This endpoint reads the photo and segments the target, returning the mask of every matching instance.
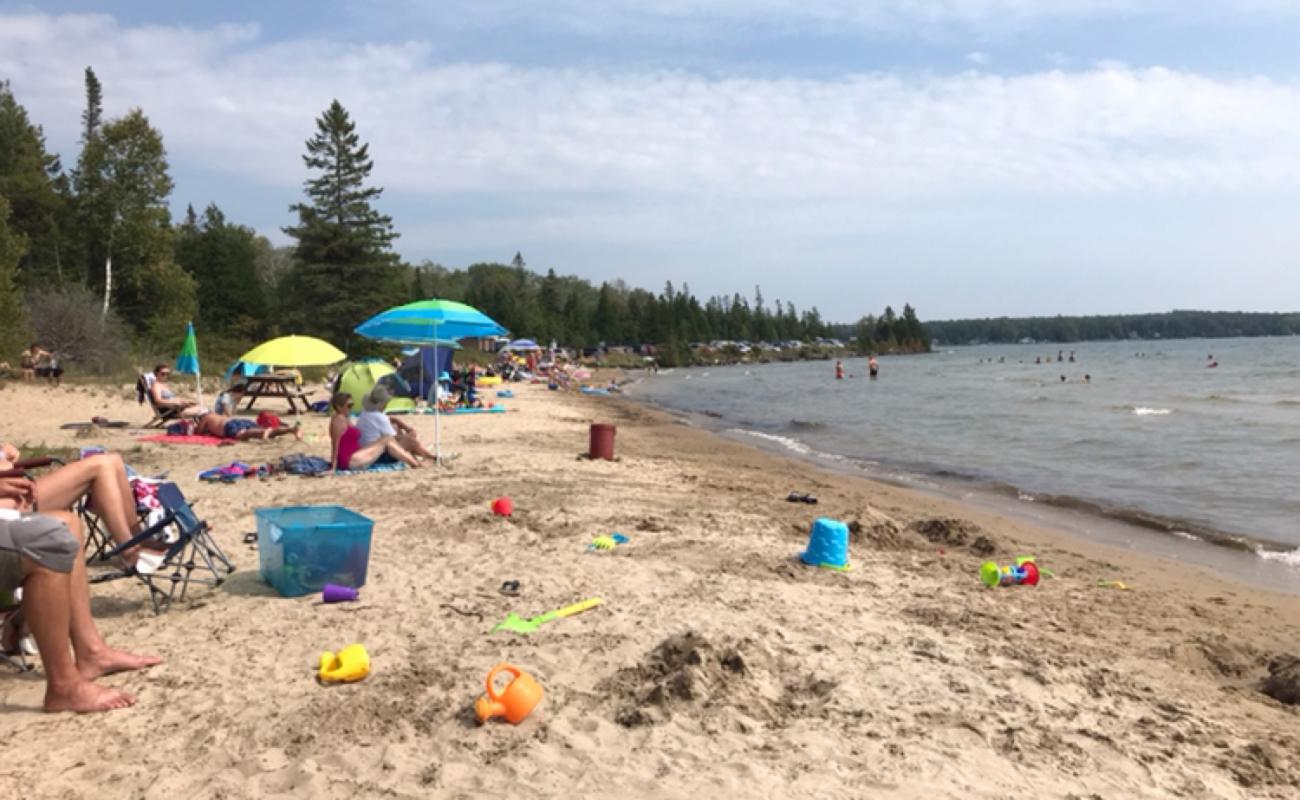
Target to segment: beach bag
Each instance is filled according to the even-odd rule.
[[[299,453],[286,455],[280,460],[279,471],[289,474],[305,476],[324,474],[330,470],[330,462],[324,458]]]
[[[282,426],[282,420],[277,416],[271,412],[263,411],[256,417],[256,423],[259,428],[268,429],[276,429]]]

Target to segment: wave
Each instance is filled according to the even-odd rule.
[[[1131,409],[1132,414],[1139,416],[1166,416],[1173,413],[1172,409],[1162,408],[1157,408],[1143,407],[1139,406]]]
[[[812,448],[795,439],[784,436],[745,429],[732,428],[729,432],[753,437],[778,444],[794,453],[805,456],[809,456],[817,454]]]
[[[1300,399],[1281,399],[1283,400],[1278,400],[1273,403],[1274,406],[1283,407],[1300,407]]]
[[[1278,561],[1289,566],[1300,568],[1300,549],[1292,551],[1271,550],[1261,547],[1256,550],[1256,553],[1260,558],[1271,561]]]

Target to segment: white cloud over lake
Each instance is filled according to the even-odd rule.
[[[376,161],[375,181],[413,201],[398,214],[408,233],[398,246],[416,248],[441,242],[468,249],[503,219],[525,240],[688,241],[706,220],[711,239],[843,237],[884,230],[925,204],[982,206],[989,200],[1168,197],[1300,190],[1300,84],[1265,77],[1204,75],[1181,70],[1110,63],[1018,74],[979,71],[845,74],[825,79],[701,75],[690,71],[551,67],[441,61],[434,43],[376,44],[320,39],[268,39],[254,23],[203,28],[124,25],[109,15],[0,14],[0,72],[71,164],[82,102],[81,68],[92,64],[104,84],[109,115],[140,105],[163,132],[183,189],[185,169],[197,169],[294,199],[305,173],[299,159],[316,117],[335,96],[351,111]],[[446,199],[458,195],[556,199],[547,213],[497,211],[451,223],[419,208],[419,197]],[[889,13],[964,19],[1001,14],[1033,15],[1040,4],[1010,0],[876,3]],[[858,5],[823,0],[799,13],[851,16]],[[1083,14],[1121,4],[1070,0],[1065,5]],[[691,14],[688,4],[658,3],[650,11]],[[287,219],[243,219],[270,233]],[[795,14],[795,5],[772,0],[762,6]],[[718,3],[715,11],[740,14],[740,3]]]

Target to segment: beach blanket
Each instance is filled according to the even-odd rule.
[[[467,407],[446,411],[439,412],[444,416],[453,415],[496,413],[504,413],[507,409],[503,406],[498,405],[490,408],[471,408]],[[426,414],[435,414],[433,410],[429,409],[424,412]]]
[[[183,435],[157,434],[147,436],[137,437],[137,441],[170,444],[182,444],[208,446],[218,446],[235,444],[233,440],[203,435]]]
[[[587,387],[583,387],[579,390],[582,394],[596,396],[606,396],[611,393],[606,389]]]
[[[366,473],[393,472],[407,469],[406,464],[399,462],[391,463],[375,463],[362,470],[339,470],[336,474],[340,476],[348,476]]]
[[[231,462],[231,463],[200,472],[197,477],[201,481],[207,481],[234,482],[242,478],[250,477],[266,472],[266,468],[240,462]]]

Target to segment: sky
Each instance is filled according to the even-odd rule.
[[[844,322],[910,301],[923,319],[981,316],[1125,313],[1175,309],[1300,310],[1300,53],[1300,3],[1283,0],[877,0],[498,0],[335,0],[196,4],[157,1],[16,3],[0,0],[0,72],[67,164],[75,163],[84,66],[92,66],[103,84],[107,117],[140,106],[163,135],[175,181],[174,215],[215,202],[229,217],[282,244],[307,172],[300,159],[317,117],[335,97],[350,111],[376,163],[372,181],[386,190],[376,205],[394,218],[402,258],[459,267],[523,255],[531,268],[660,290],[668,280],[701,296],[755,291]]]

